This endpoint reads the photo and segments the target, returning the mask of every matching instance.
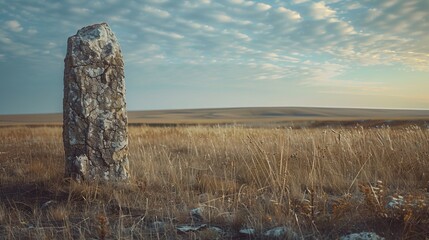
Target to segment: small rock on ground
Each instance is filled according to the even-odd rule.
[[[151,226],[149,227],[160,230],[164,230],[165,226],[165,223],[161,221],[155,221],[149,225]]]
[[[378,236],[376,233],[372,232],[362,232],[360,233],[355,233],[340,237],[340,240],[384,240],[385,238]]]
[[[203,220],[202,212],[203,212],[202,208],[194,208],[196,209],[192,209],[190,212],[191,217],[194,222],[202,222]]]
[[[265,232],[264,235],[264,236],[268,238],[272,238],[291,239],[298,239],[298,234],[296,234],[293,230],[288,227],[284,226],[280,227],[276,227]]]
[[[256,229],[250,228],[242,228],[244,229],[240,229],[239,233],[245,235],[254,235],[256,231],[254,230]]]
[[[206,224],[202,224],[200,225],[181,225],[176,227],[176,229],[180,232],[184,233],[189,232],[193,232],[201,230],[208,227],[207,226]]]

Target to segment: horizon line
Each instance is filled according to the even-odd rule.
[[[127,112],[132,112],[155,111],[165,111],[188,110],[204,110],[227,109],[240,109],[261,108],[310,108],[333,109],[353,109],[360,110],[358,109],[365,110],[387,110],[408,111],[406,110],[413,111],[429,111],[429,108],[404,108],[382,107],[355,107],[333,106],[256,106],[252,107],[248,106],[236,107],[209,107],[205,108],[201,107],[191,108],[168,108],[146,109],[138,109],[140,110],[132,109],[127,109]],[[62,112],[34,112],[32,113],[0,113],[0,115],[30,115],[47,114],[45,115],[52,114],[62,114]]]

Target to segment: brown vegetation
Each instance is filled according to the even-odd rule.
[[[253,127],[257,127],[269,125],[273,127],[284,126],[295,128],[306,127],[317,127],[329,125],[334,126],[344,125],[381,126],[400,126],[412,124],[422,126],[429,126],[429,110],[368,109],[346,108],[289,107],[250,107],[245,108],[192,109],[131,111],[128,112],[128,119],[131,126],[147,125],[154,126],[202,125],[227,124],[240,124]],[[35,126],[54,125],[61,126],[63,121],[62,113],[56,114],[34,114],[12,115],[0,115],[0,126],[12,126],[23,125],[27,126],[31,125]]]
[[[257,229],[256,239],[264,231],[276,226],[288,226],[304,239],[334,239],[346,233],[362,231],[374,231],[388,239],[422,239],[429,238],[428,186],[429,182],[429,129],[413,126],[398,128],[316,128],[312,129],[270,128],[246,128],[238,126],[227,126],[149,127],[130,127],[130,159],[132,179],[129,186],[120,186],[71,182],[64,178],[64,160],[60,127],[0,127],[0,238],[11,239],[35,238],[40,239],[52,239],[56,238],[75,239],[97,238],[102,239],[217,239],[237,237],[239,228],[250,227]],[[178,233],[175,229],[176,225],[194,223],[190,210],[198,207],[202,209],[202,222],[212,226],[219,226],[225,231],[223,236],[209,229],[183,234]],[[393,198],[399,199],[400,204],[388,206]],[[166,223],[161,228],[157,222]]]

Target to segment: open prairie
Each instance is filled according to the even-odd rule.
[[[86,183],[80,184],[64,179],[64,157],[60,115],[14,116],[1,116],[0,143],[0,238],[5,239],[258,239],[270,238],[266,231],[277,227],[285,227],[287,233],[278,237],[282,239],[337,239],[345,234],[364,231],[374,232],[387,239],[429,239],[429,140],[429,131],[427,125],[428,111],[404,111],[347,109],[250,108],[246,109],[224,109],[130,112],[129,142],[132,179],[127,186]],[[184,226],[195,228],[186,232]]]
[[[161,110],[133,111],[128,112],[129,122],[130,125],[173,125],[188,125],[221,124],[242,124],[250,126],[258,126],[267,124],[273,126],[316,126],[325,125],[330,123],[336,125],[353,124],[357,123],[387,125],[394,123],[400,125],[414,123],[420,124],[424,121],[429,119],[429,110],[403,110],[381,109],[325,108],[297,107],[259,107],[254,108],[228,108],[206,109]],[[62,125],[62,114],[28,114],[26,115],[0,115],[0,126],[9,125]]]

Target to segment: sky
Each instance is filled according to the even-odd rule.
[[[63,0],[0,0],[0,114],[45,113],[62,112],[64,58],[66,53],[67,38],[75,34],[82,27],[96,23],[107,22],[119,40],[125,62],[126,98],[128,110],[234,107],[295,106],[429,109],[429,0],[423,0],[252,0],[141,0],[107,0],[103,1]]]

